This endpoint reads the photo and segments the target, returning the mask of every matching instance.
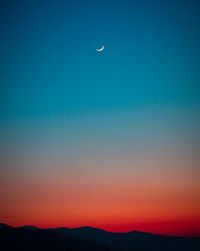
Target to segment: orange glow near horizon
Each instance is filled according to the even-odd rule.
[[[23,176],[19,173],[5,174],[1,182],[4,192],[4,196],[1,196],[1,221],[14,226],[31,225],[46,228],[64,226],[69,227],[92,226],[115,232],[123,232],[135,230],[169,235],[200,236],[200,204],[199,195],[200,187],[197,177],[192,174],[185,169],[180,174],[178,168],[167,168],[159,169],[155,167],[155,160],[151,163],[147,161],[149,169],[144,176],[142,169],[138,171],[127,167],[125,173],[121,167],[119,162],[107,169],[100,168],[92,163],[82,163],[82,169],[76,169],[76,167],[65,169],[64,164],[56,169],[49,169],[48,178],[45,174],[45,167],[41,167],[37,169],[30,168],[35,171],[31,173],[23,171]],[[126,162],[126,167],[136,163]],[[157,166],[160,166],[157,159]]]

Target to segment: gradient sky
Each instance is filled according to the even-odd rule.
[[[0,221],[16,226],[25,225],[34,225],[42,227],[66,226],[71,227],[89,225],[113,231],[139,230],[172,235],[200,235],[200,140],[199,135],[200,121],[198,120],[200,104],[200,4],[194,0],[182,0],[84,1],[38,0],[19,1],[5,0],[0,3],[1,34],[0,45]],[[103,44],[106,48],[102,54],[95,51]]]

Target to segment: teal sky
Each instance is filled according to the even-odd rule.
[[[1,57],[1,110],[0,114],[1,118],[20,118],[27,117],[31,118],[45,116],[56,116],[61,113],[70,114],[99,109],[117,109],[123,107],[133,107],[154,104],[198,103],[200,94],[199,86],[200,78],[199,68],[200,48],[199,19],[197,1],[146,1],[41,1],[12,1],[2,4],[1,13],[2,22]],[[105,51],[101,54],[97,53],[95,49],[105,44]]]
[[[3,138],[8,138],[8,156],[12,152],[16,154],[21,147],[23,152],[29,150],[27,156],[34,156],[35,151],[46,159],[52,153],[53,158],[61,153],[65,155],[74,155],[78,158],[80,152],[87,152],[87,156],[108,151],[108,155],[117,149],[122,152],[133,152],[135,148],[146,150],[153,148],[159,148],[161,144],[168,148],[185,147],[194,148],[194,140],[197,136],[198,115],[200,96],[200,73],[199,69],[200,47],[199,17],[198,10],[199,4],[195,1],[147,1],[78,1],[13,1],[1,3],[2,32],[3,38],[0,43],[1,57],[0,62],[1,66],[0,105],[1,133]],[[97,53],[96,49],[104,45],[105,49],[103,53]]]
[[[200,73],[199,69],[200,47],[199,17],[198,10],[199,4],[195,1],[144,1],[83,1],[11,1],[2,3],[1,13],[3,38],[0,43],[1,57],[0,114],[2,133],[4,137],[8,136],[13,141],[13,137],[25,139],[25,148],[38,149],[39,144],[43,150],[50,147],[52,152],[66,152],[66,147],[76,155],[76,150],[85,142],[93,142],[91,147],[85,147],[89,153],[98,149],[102,149],[102,144],[110,151],[123,141],[131,147],[133,143],[148,148],[146,143],[148,137],[159,139],[156,134],[160,133],[164,145],[173,144],[177,135],[180,145],[188,139],[187,134],[192,142],[195,137],[196,128],[200,97]],[[58,144],[46,144],[53,134]],[[97,53],[96,48],[106,45],[103,53]],[[28,143],[25,134],[23,127],[27,129]],[[34,142],[37,137],[39,138],[36,147]],[[18,137],[18,129],[22,133]],[[18,139],[16,145],[20,145]]]

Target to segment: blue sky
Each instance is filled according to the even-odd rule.
[[[146,104],[181,103],[199,103],[199,71],[200,45],[198,4],[194,1],[92,1],[51,1],[12,1],[2,4],[3,34],[4,38],[1,42],[1,66],[2,70],[1,79],[1,117],[37,117],[67,113],[80,112],[87,110],[142,106]],[[104,44],[106,49],[102,55],[94,50]]]
[[[200,47],[199,16],[197,11],[199,6],[196,1],[121,1],[64,1],[5,1],[1,6],[3,24],[2,29],[4,37],[1,41],[1,75],[0,110],[2,146],[4,156],[14,156],[12,160],[27,161],[37,159],[50,160],[54,159],[81,158],[85,156],[89,159],[99,155],[99,159],[106,155],[130,154],[147,153],[153,149],[163,148],[163,151],[190,151],[196,149],[196,141],[198,133],[198,116],[200,96],[200,73],[199,69]],[[104,44],[105,48],[104,53],[98,53],[96,49]]]

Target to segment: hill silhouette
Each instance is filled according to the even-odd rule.
[[[174,237],[170,237],[159,235],[148,233],[133,231],[126,233],[114,233],[105,231],[101,229],[89,227],[83,227],[79,228],[59,228],[52,230],[61,233],[68,235],[80,237],[87,240],[92,240],[109,245],[113,247],[128,250],[139,250],[143,251],[150,250],[155,250],[153,251],[160,250],[164,251],[171,250],[200,250],[200,238],[196,238]]]
[[[106,245],[97,243],[93,241],[84,240],[78,237],[68,236],[52,231],[44,229],[40,229],[30,226],[26,227],[14,228],[4,224],[0,224],[0,250],[5,251],[9,251],[13,250],[18,251],[73,251],[100,251],[104,250],[115,251],[119,251],[119,249],[115,249]]]
[[[19,251],[36,250],[47,250],[51,251],[55,250],[60,251],[86,251],[84,250],[93,251],[123,251],[121,250],[128,251],[173,251],[178,250],[185,251],[187,250],[192,251],[196,251],[200,250],[200,238],[169,237],[147,233],[145,233],[134,231],[126,233],[115,233],[109,232],[96,228],[89,227],[73,228],[67,228],[63,227],[61,228],[41,229],[30,226],[26,226],[18,228],[14,228],[4,224],[0,224],[0,249],[6,251],[15,250]]]

